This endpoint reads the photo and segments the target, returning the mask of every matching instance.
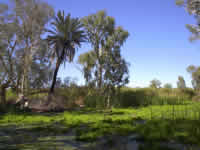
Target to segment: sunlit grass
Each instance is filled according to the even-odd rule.
[[[133,134],[139,134],[142,139],[147,141],[156,140],[154,141],[164,140],[166,141],[173,140],[181,142],[188,143],[200,144],[198,139],[200,139],[200,104],[196,102],[190,102],[183,105],[156,105],[144,107],[136,108],[113,108],[112,111],[104,110],[98,110],[90,108],[86,108],[81,110],[71,111],[65,111],[64,113],[54,114],[50,114],[14,113],[8,113],[0,116],[0,125],[10,125],[15,124],[19,126],[24,126],[34,124],[38,124],[39,126],[32,129],[34,132],[41,131],[49,133],[53,133],[58,134],[62,133],[64,134],[71,130],[75,130],[76,140],[87,141],[92,141],[104,136],[121,135],[125,136]],[[56,125],[52,127],[52,124],[62,125],[64,128],[62,129],[57,127]],[[143,120],[143,122],[139,122]]]

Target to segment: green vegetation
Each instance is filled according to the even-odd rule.
[[[99,97],[99,95],[89,95],[88,92],[94,93],[96,91],[83,87],[74,86],[64,88],[56,89],[56,93],[68,102],[69,100],[73,107],[69,110],[62,113],[58,113],[50,112],[42,114],[17,111],[13,110],[1,115],[0,120],[1,128],[0,132],[8,130],[7,127],[13,128],[17,127],[16,131],[20,130],[21,134],[40,135],[43,137],[41,138],[37,138],[37,143],[41,143],[40,139],[47,137],[50,139],[54,136],[61,136],[65,139],[68,138],[68,134],[73,135],[72,141],[80,141],[84,143],[89,143],[100,142],[102,138],[106,138],[109,145],[115,145],[116,140],[122,137],[126,138],[136,135],[131,141],[136,141],[139,143],[139,149],[146,149],[150,146],[152,150],[167,149],[173,149],[173,146],[169,147],[160,143],[169,143],[175,141],[170,145],[176,145],[176,143],[188,145],[194,144],[196,146],[200,146],[199,140],[200,136],[200,121],[200,103],[191,100],[195,95],[195,91],[191,89],[173,89],[163,88],[157,89],[153,88],[141,88],[137,89],[129,88],[122,88],[118,97],[113,98],[111,102],[113,109],[104,109],[104,98]],[[87,107],[78,109],[75,103],[81,96]],[[42,93],[39,95],[31,95],[34,97],[43,97]],[[13,95],[11,91],[8,91],[8,98]],[[34,144],[33,139],[31,137],[29,143]],[[7,142],[12,141],[11,137]],[[7,135],[12,135],[9,131]],[[14,132],[14,128],[10,131]],[[6,141],[6,139],[0,139],[1,140]],[[59,144],[59,140],[55,143]]]
[[[121,26],[117,26],[115,18],[108,15],[106,11],[98,11],[82,18],[71,17],[71,14],[65,15],[65,12],[60,10],[55,14],[54,9],[47,3],[40,0],[11,0],[7,3],[0,3],[0,119],[0,149],[63,149],[63,147],[69,149],[94,149],[98,148],[102,149],[119,148],[132,144],[132,148],[140,150],[152,149],[153,150],[163,150],[182,149],[189,146],[200,149],[200,96],[199,92],[200,88],[200,66],[190,65],[187,69],[191,76],[193,88],[187,88],[185,80],[182,76],[178,76],[177,88],[173,88],[172,84],[167,83],[162,86],[161,80],[153,79],[150,83],[149,88],[130,88],[126,87],[129,81],[129,64],[121,53],[124,44],[129,36],[129,32]],[[85,85],[80,86],[73,80],[67,77],[63,80],[57,77],[61,65],[72,62],[78,49],[86,42],[90,45],[91,50],[84,53],[77,57],[82,72],[85,80]],[[199,21],[200,11],[200,2],[196,0],[177,0],[177,4],[185,7],[187,11]],[[192,36],[190,40],[197,40],[200,36],[200,23],[196,25],[187,25],[187,28],[192,32]]]
[[[126,136],[137,135],[136,140],[141,141],[145,143],[153,142],[154,143],[165,142],[169,142],[173,140],[178,143],[193,144],[200,146],[199,140],[200,136],[200,124],[199,120],[200,116],[200,104],[195,102],[189,102],[184,105],[176,105],[152,106],[137,108],[113,108],[112,111],[98,109],[87,108],[79,110],[70,111],[66,111],[62,113],[57,114],[51,113],[44,114],[42,115],[30,113],[8,113],[3,115],[0,119],[1,128],[2,130],[5,126],[16,125],[20,128],[26,132],[30,134],[35,133],[45,134],[46,136],[54,134],[55,135],[60,135],[67,134],[73,130],[74,132],[74,140],[82,141],[86,142],[97,141],[102,137],[110,137],[111,139],[116,136]],[[32,126],[31,129],[27,127]]]

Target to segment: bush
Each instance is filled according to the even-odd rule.
[[[163,105],[167,104],[169,105],[184,104],[186,100],[200,100],[200,96],[195,96],[195,92],[193,89],[189,89],[189,88],[183,90],[177,89],[170,89],[162,88],[158,89],[148,88],[130,88],[125,87],[121,88],[120,93],[111,98],[111,106],[116,107],[121,107],[125,108],[129,107],[133,107],[153,105]],[[105,106],[105,96],[100,94],[99,90],[92,88],[91,88],[84,86],[71,85],[70,87],[62,88],[57,88],[55,92],[56,96],[60,97],[61,98],[65,101],[67,105],[71,106],[84,105],[87,107],[100,108],[104,108]],[[46,97],[48,93],[39,93],[41,94],[37,94],[29,96],[28,98],[33,100],[44,99],[44,97]],[[10,99],[15,98],[16,100],[16,94],[12,92],[13,91],[9,89],[7,92],[7,98]]]
[[[186,100],[187,101],[191,99],[192,96],[193,98],[194,92],[194,91],[190,89],[186,89],[185,91],[181,91],[181,94],[180,91],[177,89],[168,89],[166,90],[165,88],[161,89],[144,88],[138,89],[128,88],[124,88],[121,90],[120,97],[118,100],[119,106],[122,107],[128,107],[154,105],[164,105],[166,104],[171,105],[184,104]]]
[[[92,89],[91,88],[88,92],[87,96],[84,98],[84,102],[87,107],[91,107],[96,108],[94,107],[99,108],[104,108],[105,104],[105,98],[104,96],[99,94],[98,90]]]
[[[174,105],[185,104],[186,101],[190,100],[194,93],[194,91],[190,89],[186,89],[185,91],[181,91],[178,89],[173,89],[169,90],[163,89],[141,88],[142,89],[126,88],[122,88],[120,93],[114,97],[112,99],[112,106],[115,107],[121,107],[125,108],[130,107],[135,107],[153,105]],[[84,100],[86,106],[89,107],[104,107],[105,105],[105,101],[104,97],[99,95],[97,91],[93,90],[89,92],[88,93]]]
[[[6,92],[6,95],[7,101],[12,101],[17,99],[17,95],[12,89],[8,89]]]

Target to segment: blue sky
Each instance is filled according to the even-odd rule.
[[[123,26],[123,28],[129,31],[130,35],[122,50],[122,54],[131,65],[130,68],[130,81],[129,86],[134,87],[138,86],[143,87],[148,86],[151,80],[155,78],[159,79],[163,84],[170,83],[175,87],[179,75],[181,75],[185,78],[187,86],[191,86],[191,77],[186,71],[187,66],[192,65],[200,65],[200,43],[192,43],[188,40],[191,33],[186,29],[185,24],[196,23],[193,17],[188,15],[183,8],[180,8],[175,5],[175,0],[133,0],[55,0],[44,0],[54,7],[56,11],[61,10],[65,10],[66,13],[70,13],[74,17],[81,17],[86,16],[92,13],[95,13],[99,10],[106,10],[109,16],[113,16],[116,20],[117,25]],[[91,49],[90,48],[89,44],[84,44],[78,51],[73,64],[67,64],[64,69],[63,65],[59,72],[59,77],[63,78],[69,76],[77,78],[81,85],[85,82],[81,73],[77,68],[77,56]]]

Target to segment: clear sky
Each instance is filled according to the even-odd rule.
[[[130,81],[129,86],[134,87],[138,86],[143,87],[148,86],[151,80],[155,78],[159,79],[163,84],[168,83],[172,83],[175,88],[178,76],[181,75],[185,78],[187,86],[191,86],[191,77],[186,71],[187,66],[192,65],[200,65],[200,43],[190,43],[189,40],[190,32],[186,29],[185,24],[196,23],[193,17],[188,15],[183,8],[177,7],[175,4],[175,0],[106,0],[44,0],[54,7],[56,11],[61,10],[65,10],[66,13],[70,13],[74,17],[81,17],[86,16],[92,13],[95,13],[100,10],[106,10],[108,15],[113,16],[116,20],[117,25],[123,26],[123,28],[129,31],[130,35],[122,50],[122,54],[131,65],[130,68]],[[84,83],[83,77],[76,64],[78,55],[91,49],[88,44],[84,44],[78,51],[73,64],[68,64],[60,69],[59,73],[59,77],[63,78],[67,76],[78,78],[79,83]]]

